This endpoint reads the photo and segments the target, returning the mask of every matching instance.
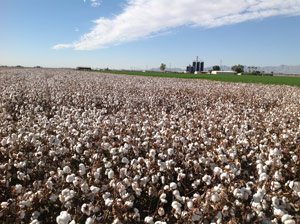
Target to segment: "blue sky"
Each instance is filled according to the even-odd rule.
[[[56,67],[90,66],[96,68],[138,68],[142,69],[156,67],[163,62],[169,66],[183,68],[193,60],[197,55],[206,62],[206,66],[219,64],[221,59],[224,65],[240,64],[257,66],[274,65],[300,65],[300,0],[236,0],[234,6],[230,0],[171,0],[130,0],[126,1],[110,0],[12,0],[0,0],[0,25],[1,29],[0,42],[0,65],[14,65]]]

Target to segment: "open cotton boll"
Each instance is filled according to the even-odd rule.
[[[93,224],[94,223],[94,219],[90,217],[88,217],[85,222],[85,224]]]
[[[298,160],[298,156],[297,155],[293,155],[292,158],[292,160],[296,163]]]
[[[162,207],[161,206],[158,210],[158,214],[161,216],[164,216],[165,214],[164,208]]]
[[[111,207],[114,200],[109,198],[108,198],[104,200],[106,206],[110,207],[110,205]]]
[[[190,200],[187,202],[187,206],[189,210],[192,210],[194,206],[193,207],[193,202],[194,201]]]
[[[150,224],[154,224],[154,222],[153,217],[147,216],[148,217],[145,217],[144,221],[146,222],[144,223]]]
[[[30,224],[40,224],[40,222],[36,219],[35,219],[31,221]]]
[[[69,166],[65,166],[63,167],[63,171],[66,175],[67,174],[71,173],[71,168]]]
[[[207,175],[205,175],[202,177],[202,181],[206,183],[206,185],[210,185],[211,183],[211,178],[212,180],[211,176]]]
[[[291,181],[289,185],[289,187],[295,191],[295,192],[299,193],[300,191],[300,182],[296,181]]]
[[[126,164],[130,163],[129,162],[128,158],[124,157],[122,159],[122,163]]]
[[[265,173],[261,173],[259,177],[259,182],[266,181],[268,179],[268,175]]]
[[[175,152],[173,148],[169,148],[167,151],[169,156],[175,155],[174,154]]]
[[[281,217],[281,222],[285,224],[295,224],[297,223],[293,220],[293,216],[286,214]]]
[[[160,201],[163,203],[167,203],[166,196],[165,192],[164,194],[163,192],[160,196]]]
[[[89,205],[85,203],[81,206],[81,212],[89,216],[91,213],[89,207]]]
[[[82,176],[86,174],[86,168],[84,164],[82,163],[80,164],[79,165],[79,174]]]
[[[67,183],[70,183],[74,181],[76,176],[74,175],[76,174],[70,174],[72,175],[67,175],[66,180]]]
[[[281,216],[285,215],[285,211],[283,211],[283,210],[278,208],[274,208],[273,210],[273,214],[276,216],[283,217]]]
[[[19,194],[23,191],[22,190],[23,186],[20,184],[16,184],[15,187],[16,193]]]
[[[217,202],[220,200],[220,197],[218,193],[214,193],[210,196],[212,197],[210,198],[212,202],[216,203]]]
[[[126,201],[125,204],[127,207],[132,208],[134,203],[131,201]]]
[[[200,221],[201,217],[201,216],[197,214],[193,214],[192,216],[192,220],[193,222],[197,222]]]
[[[177,188],[177,184],[175,182],[171,182],[169,186],[171,190],[173,190]]]
[[[111,169],[110,169],[107,174],[107,175],[109,179],[113,179],[114,177],[114,171]]]
[[[95,186],[91,186],[90,188],[91,192],[95,194],[99,192],[100,190],[100,188]]]
[[[57,224],[68,224],[71,220],[71,215],[66,211],[61,211],[59,216],[57,216],[56,220]]]
[[[1,202],[1,208],[4,209],[8,208],[9,203],[7,202]]]
[[[218,176],[222,173],[222,169],[220,167],[216,167],[213,169],[214,175]]]

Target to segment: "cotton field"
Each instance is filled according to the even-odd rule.
[[[111,75],[70,70],[40,69],[15,69],[1,68],[0,76],[0,223],[53,223],[64,224],[87,223],[146,223],[150,224],[183,223],[276,223],[293,224],[300,223],[300,88],[244,84],[228,84],[207,81]]]

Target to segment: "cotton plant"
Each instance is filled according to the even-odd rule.
[[[300,90],[295,87],[221,83],[207,81],[167,79],[81,72],[68,69],[24,69],[0,68],[0,124],[0,183],[3,194],[0,203],[0,223],[11,223],[12,217],[23,223],[45,223],[45,216],[49,222],[67,224],[82,223],[151,223],[158,224],[187,222],[191,223],[258,222],[292,224],[300,222],[299,209],[300,186],[298,177],[299,161],[299,132]]]

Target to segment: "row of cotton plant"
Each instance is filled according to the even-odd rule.
[[[229,84],[206,81],[125,76],[57,69],[15,69],[1,68],[0,76],[0,223],[53,223],[64,224],[87,223],[144,223],[155,224],[178,223],[276,223],[293,224],[300,223],[300,89],[286,86],[271,86],[244,84]]]

